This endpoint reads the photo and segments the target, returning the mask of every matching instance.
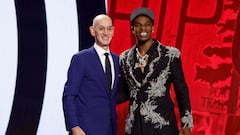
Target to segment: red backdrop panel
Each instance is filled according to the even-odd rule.
[[[108,0],[108,13],[113,19],[115,27],[115,34],[111,45],[111,49],[118,54],[129,48],[135,43],[135,39],[130,30],[130,26],[129,17],[132,10],[138,7],[149,7],[154,11],[155,17],[155,26],[153,36],[164,44],[177,47],[181,50],[184,73],[189,87],[190,96],[193,113],[194,122],[193,135],[231,135],[240,134],[240,102],[240,55],[240,12],[239,14],[240,0],[167,0]],[[127,114],[128,102],[117,106],[119,118],[118,122],[119,126],[119,135],[124,135],[124,130],[125,118]],[[175,100],[174,95],[172,95],[174,102]]]

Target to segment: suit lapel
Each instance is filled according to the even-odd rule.
[[[91,52],[93,57],[93,61],[88,61],[90,62],[94,62],[94,68],[97,72],[99,74],[96,74],[96,76],[99,80],[102,85],[103,83],[106,90],[107,88],[107,81],[105,75],[104,70],[101,63],[100,59],[94,47],[91,47]]]
[[[111,53],[112,55],[114,66],[115,75],[113,84],[112,93],[113,94],[115,92],[116,88],[116,86],[119,85],[115,82],[118,82],[119,77],[118,79],[119,75],[119,60],[115,55]]]

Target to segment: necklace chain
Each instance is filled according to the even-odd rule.
[[[139,48],[136,48],[137,54],[137,58],[139,63],[141,67],[145,67],[147,64],[147,62],[146,61],[149,55],[147,54],[146,54],[142,56],[141,55],[138,49]]]

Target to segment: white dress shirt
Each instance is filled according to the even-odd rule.
[[[109,53],[109,58],[111,66],[112,78],[112,82],[111,87],[113,87],[113,85],[115,77],[115,72],[113,59],[109,49],[107,51],[103,49],[98,45],[97,45],[95,42],[94,47],[100,59],[104,72],[105,72],[105,62],[106,56],[103,54],[108,53]]]

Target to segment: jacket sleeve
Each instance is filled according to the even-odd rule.
[[[117,95],[116,102],[119,104],[129,100],[130,99],[130,95],[128,87],[127,81],[124,75],[123,70],[123,65],[121,61],[120,62],[120,71],[119,82],[118,91]]]
[[[180,114],[181,118],[181,124],[183,128],[185,127],[189,127],[191,130],[193,126],[193,121],[191,108],[189,94],[188,87],[185,81],[184,74],[182,69],[182,65],[181,61],[180,52],[178,57],[174,57],[171,63],[172,78],[174,86],[174,89],[176,96],[177,101]]]
[[[63,108],[65,120],[67,130],[70,131],[73,127],[78,126],[79,126],[78,124],[77,107],[75,106],[74,99],[77,97],[81,78],[83,77],[83,72],[80,67],[79,58],[78,60],[77,55],[74,55],[72,58],[68,71],[67,80],[64,87],[63,95],[62,100],[63,104]]]

